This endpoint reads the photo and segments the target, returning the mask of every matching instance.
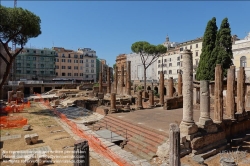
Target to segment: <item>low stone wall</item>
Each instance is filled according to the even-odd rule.
[[[172,97],[165,100],[164,104],[163,109],[168,110],[180,108],[184,107],[183,106],[183,96],[179,96],[175,97]]]

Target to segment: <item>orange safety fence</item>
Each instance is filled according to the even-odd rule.
[[[83,130],[78,128],[76,124],[68,119],[65,114],[59,112],[54,108],[50,106],[49,101],[45,101],[43,104],[53,111],[55,115],[56,115],[61,118],[61,120],[68,124],[73,132],[83,139],[87,139],[90,146],[94,151],[104,156],[105,157],[110,159],[116,163],[120,166],[128,166],[132,165],[130,164],[125,160],[120,157],[116,154],[107,148],[106,145],[102,144],[102,143],[98,138],[93,135],[88,133]],[[41,98],[41,94],[36,96],[40,96]]]
[[[26,103],[28,104],[15,105],[17,104],[13,105],[9,106],[9,105],[1,109],[4,111],[8,112],[9,113],[20,112],[24,110],[24,108],[29,108],[30,106],[30,102]]]
[[[11,117],[7,116],[4,116],[0,117],[0,127],[1,129],[10,128],[15,128],[22,127],[27,124],[27,119],[22,117],[23,116],[15,116]]]

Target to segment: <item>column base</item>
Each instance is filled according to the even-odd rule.
[[[115,113],[116,111],[116,109],[111,109],[110,108],[109,113]]]
[[[205,125],[209,125],[213,124],[213,123],[212,119],[208,118],[204,118],[200,117],[199,120],[199,124],[204,126]]]
[[[193,122],[186,122],[182,121],[180,125],[180,133],[183,135],[190,135],[196,133],[198,130],[198,126]]]

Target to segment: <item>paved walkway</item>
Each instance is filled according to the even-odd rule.
[[[145,126],[154,129],[159,130],[157,131],[169,132],[169,124],[171,123],[175,123],[179,124],[182,120],[183,114],[183,110],[182,108],[178,109],[168,110],[164,110],[163,107],[159,107],[152,109],[148,109],[138,110],[131,112],[121,113],[111,114],[111,116],[115,117],[120,118],[127,121]],[[195,122],[198,122],[200,114],[200,110],[194,110],[194,118]],[[213,112],[211,112],[211,117],[213,117]]]

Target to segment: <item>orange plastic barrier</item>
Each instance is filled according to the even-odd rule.
[[[2,116],[4,117],[0,117],[0,127],[1,129],[10,128],[15,128],[22,127],[27,124],[27,119],[20,116],[9,117],[7,116]]]
[[[99,139],[92,135],[85,132],[84,130],[78,129],[77,125],[73,122],[68,119],[64,114],[59,112],[48,104],[50,103],[46,101],[43,104],[53,111],[55,115],[56,115],[59,117],[71,127],[71,131],[72,131],[80,137],[84,139],[87,139],[90,147],[94,149],[94,151],[104,156],[105,157],[110,159],[116,163],[120,166],[130,166],[130,164],[126,161],[110,150],[104,145],[103,145]],[[39,96],[39,94],[36,95]]]

